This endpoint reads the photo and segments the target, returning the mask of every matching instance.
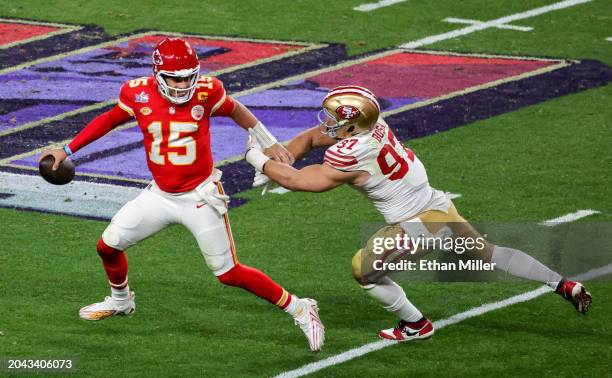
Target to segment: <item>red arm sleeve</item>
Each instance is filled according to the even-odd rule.
[[[100,115],[91,121],[69,144],[69,148],[73,153],[92,142],[103,136],[116,127],[132,119],[132,116],[120,107],[117,105],[109,111]]]

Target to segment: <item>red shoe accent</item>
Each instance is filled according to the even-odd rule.
[[[434,332],[433,322],[425,318],[417,322],[413,322],[411,323],[401,320],[397,326],[393,329],[381,330],[378,335],[382,338],[399,342],[413,340],[426,339],[432,336]]]
[[[583,314],[587,312],[592,303],[592,296],[586,289],[583,285],[577,282],[567,280],[563,279],[565,280],[560,281],[558,286],[555,291],[558,294],[573,304],[577,311]]]
[[[561,295],[565,298],[570,300],[574,298],[572,292],[575,286],[576,286],[576,282],[572,281],[567,281],[563,280],[565,281],[560,282],[559,286],[556,291],[557,293]]]

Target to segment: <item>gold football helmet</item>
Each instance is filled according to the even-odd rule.
[[[368,89],[358,86],[340,86],[331,90],[324,99],[322,104],[323,108],[318,114],[319,126],[321,132],[335,139],[343,139],[364,133],[369,132],[376,123],[379,117],[380,111],[380,106],[373,93]]]

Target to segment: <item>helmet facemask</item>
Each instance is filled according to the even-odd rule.
[[[160,70],[155,75],[159,91],[163,96],[171,102],[177,104],[183,104],[191,100],[195,91],[199,77],[199,66],[192,69],[187,69],[179,71],[166,71]],[[167,77],[179,79],[187,79],[188,86],[185,88],[176,88],[169,85],[166,80]]]
[[[319,123],[319,129],[322,133],[331,137],[335,139],[342,139],[355,135],[350,132],[354,132],[354,127],[349,125],[349,120],[338,120],[328,109],[324,108],[319,111],[317,116]]]
[[[343,139],[363,134],[370,132],[378,120],[380,113],[380,107],[373,93],[365,88],[357,86],[341,86],[332,89],[324,99],[322,104],[324,108],[318,113],[319,127],[321,132],[335,139]]]

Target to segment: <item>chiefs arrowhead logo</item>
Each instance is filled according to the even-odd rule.
[[[339,117],[341,119],[345,119],[350,120],[359,117],[360,113],[359,109],[353,106],[349,105],[342,105],[336,109],[336,113]]]
[[[155,49],[152,55],[153,64],[156,65],[163,65],[163,60],[161,55],[158,49]]]

